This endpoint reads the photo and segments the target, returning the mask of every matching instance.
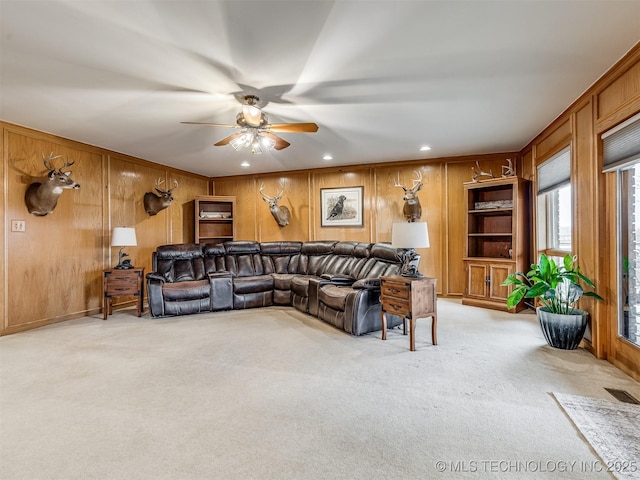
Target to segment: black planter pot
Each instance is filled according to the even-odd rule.
[[[577,348],[583,337],[586,329],[589,313],[578,309],[573,309],[571,314],[565,315],[557,314],[549,312],[547,307],[539,307],[535,310],[544,336],[548,344],[552,347],[567,350],[573,350]]]

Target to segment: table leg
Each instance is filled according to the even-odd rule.
[[[108,315],[108,297],[105,295],[104,294],[103,301],[103,320],[106,320]]]
[[[409,334],[410,338],[410,351],[415,351],[415,333],[416,319],[412,317],[411,317],[409,321],[410,321],[410,330]]]
[[[386,328],[387,324],[386,319],[386,314],[383,310],[381,313],[382,329],[382,334],[381,336],[382,340],[386,340]]]
[[[433,345],[437,345],[437,315],[434,314],[432,317],[432,343]]]

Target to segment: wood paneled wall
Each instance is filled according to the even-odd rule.
[[[102,304],[102,270],[117,263],[118,248],[110,248],[111,228],[117,226],[135,227],[139,246],[126,248],[134,265],[151,269],[151,253],[159,244],[193,242],[194,218],[192,201],[195,195],[209,194],[209,182],[207,178],[7,123],[0,123],[2,134],[0,146],[3,155],[0,170],[4,193],[1,199],[3,216],[1,261],[4,270],[0,285],[1,335],[98,312]],[[46,173],[41,157],[51,152],[75,163],[71,168],[73,179],[81,185],[80,189],[64,191],[54,211],[41,218],[28,213],[24,199],[27,186]],[[179,182],[172,205],[153,217],[147,216],[142,203],[143,193],[153,190],[157,178],[165,179],[165,185],[172,185],[174,178]],[[11,232],[11,220],[25,220],[26,232]]]
[[[465,204],[463,183],[472,180],[472,168],[477,160],[484,171],[492,170],[498,177],[507,158],[517,159],[517,153],[510,153],[447,158],[334,168],[318,169],[281,173],[212,178],[212,189],[216,195],[235,195],[237,199],[237,239],[267,241],[296,240],[328,240],[374,242],[390,242],[393,223],[405,221],[402,214],[404,191],[394,185],[394,179],[400,175],[401,183],[410,188],[415,170],[421,173],[424,186],[418,194],[423,211],[421,220],[429,224],[430,248],[418,250],[421,255],[420,270],[425,275],[438,278],[438,293],[442,295],[461,295],[464,287],[463,249],[464,245]],[[364,225],[360,227],[321,227],[320,204],[321,188],[363,186]],[[261,185],[265,186],[265,192],[273,197],[284,184],[285,192],[280,204],[288,207],[292,214],[290,225],[279,227],[258,192]]]
[[[521,152],[525,170],[535,178],[535,167],[563,146],[571,145],[572,188],[574,197],[572,242],[583,273],[595,280],[599,293],[605,298],[606,302],[595,302],[587,298],[581,301],[581,307],[591,313],[590,337],[585,346],[599,358],[607,359],[640,381],[640,349],[620,339],[617,333],[617,305],[618,289],[615,246],[618,241],[616,230],[616,185],[614,173],[602,174],[602,157],[601,134],[616,125],[640,112],[640,42],[594,84],[594,85],[569,107],[528,145]]]

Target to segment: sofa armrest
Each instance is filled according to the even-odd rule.
[[[146,275],[147,285],[147,299],[151,316],[154,317],[159,317],[164,316],[164,307],[163,286],[166,282],[166,278],[162,275],[155,272],[151,272]]]
[[[353,282],[352,288],[371,290],[379,290],[381,287],[381,280],[378,278],[367,278],[356,281],[354,284]]]
[[[322,284],[330,283],[341,286],[350,286],[357,280],[351,276],[336,274],[336,275],[330,274],[321,274]]]
[[[223,278],[232,278],[232,276],[231,272],[227,271],[219,271],[215,272],[212,272],[208,273],[208,278],[210,279]]]
[[[149,272],[151,273],[146,274],[146,279],[149,281],[158,281],[162,283],[166,283],[166,278],[162,275],[158,273],[154,272]]]

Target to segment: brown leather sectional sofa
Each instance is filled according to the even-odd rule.
[[[396,249],[385,243],[338,242],[334,241],[277,242],[231,241],[220,244],[181,244],[160,246],[153,254],[153,272],[146,275],[150,312],[153,317],[159,317],[276,305],[290,305],[354,335],[360,335],[381,329],[380,302],[380,276],[399,273],[406,249]],[[388,321],[390,327],[403,323],[400,318],[391,316]]]

